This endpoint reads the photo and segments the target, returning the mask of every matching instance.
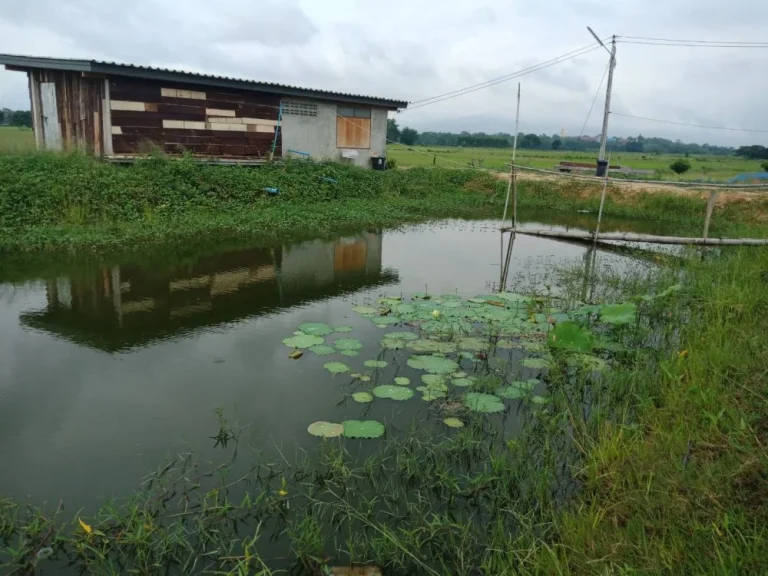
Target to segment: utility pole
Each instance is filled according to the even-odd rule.
[[[609,52],[610,56],[609,69],[606,93],[605,105],[598,162],[597,171],[597,176],[601,177],[607,174],[608,168],[605,160],[607,137],[610,109],[611,96],[614,70],[616,63],[616,36],[612,36],[612,46]],[[608,51],[608,49],[590,27],[586,28],[601,46]]]

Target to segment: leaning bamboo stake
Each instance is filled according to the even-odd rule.
[[[629,233],[614,233],[601,234],[599,241],[620,241],[646,243],[694,245],[725,245],[768,246],[768,238],[705,238],[665,236]],[[587,231],[560,231],[548,229],[527,229],[517,231],[522,234],[543,237],[586,240],[594,240],[594,234]],[[501,231],[509,231],[512,229],[504,229]]]
[[[610,167],[610,153],[607,159],[608,164],[607,164],[605,173],[603,181],[603,185],[599,210],[596,227],[594,234],[594,238],[595,244],[598,240],[598,236],[601,222],[606,194],[608,179],[608,175]]]
[[[717,195],[717,191],[712,191],[707,204],[705,220],[703,234],[703,238],[707,239],[712,214],[716,199]]]
[[[502,227],[506,219],[510,196],[510,192],[513,191],[513,213],[512,228],[515,229],[517,222],[517,216],[516,209],[517,205],[516,186],[516,166],[515,164],[519,125],[520,95],[521,86],[518,82],[517,102],[516,113],[515,132],[513,142],[513,147],[511,164],[510,169],[510,175],[502,220]]]

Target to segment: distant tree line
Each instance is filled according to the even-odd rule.
[[[8,108],[2,108],[0,111],[0,125],[7,126],[32,127],[32,120],[31,111],[25,110],[17,110],[15,111]]]
[[[489,134],[482,132],[472,133],[464,131],[459,133],[443,132],[419,132],[407,127],[401,130],[394,119],[389,119],[388,124],[387,140],[408,145],[455,147],[511,148],[514,139],[513,135],[506,133]],[[608,150],[619,152],[632,152],[654,154],[685,154],[730,155],[734,154],[734,148],[707,144],[684,143],[679,140],[674,141],[663,138],[647,138],[641,135],[622,139],[609,139]],[[557,134],[550,135],[529,133],[525,134],[521,132],[518,136],[518,149],[539,150],[586,151],[599,150],[599,140],[593,137],[589,140],[578,137],[562,137]],[[766,149],[760,146],[751,146],[738,149],[750,149],[749,154],[766,154]],[[745,151],[744,156],[758,158],[768,158],[768,156],[750,156]],[[762,149],[762,152],[756,152],[752,149]]]
[[[755,159],[768,160],[768,150],[765,146],[757,145],[750,146],[743,146],[738,148],[735,153],[738,156],[744,157],[750,159]]]

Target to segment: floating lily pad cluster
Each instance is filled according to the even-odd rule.
[[[385,431],[384,425],[377,421],[373,420],[359,421],[361,420],[348,420],[341,423],[335,423],[320,421],[313,423],[308,426],[307,430],[311,435],[320,437],[329,438],[343,436],[349,438],[359,438],[368,439],[381,437]]]
[[[406,366],[422,372],[420,385],[415,387],[422,399],[429,402],[446,397],[450,391],[462,393],[461,404],[466,410],[488,414],[504,412],[506,399],[546,405],[550,397],[534,391],[544,387],[541,379],[553,363],[563,361],[569,368],[595,374],[609,369],[605,353],[619,353],[626,349],[611,337],[637,319],[637,303],[631,302],[618,304],[582,305],[569,312],[552,308],[542,300],[516,293],[501,293],[464,299],[456,295],[432,295],[426,292],[415,292],[409,300],[398,296],[387,296],[370,303],[353,307],[351,311],[384,331],[379,342],[384,354],[407,355]],[[320,356],[337,353],[355,357],[364,346],[358,339],[346,337],[334,338],[333,333],[343,334],[352,330],[349,326],[332,327],[317,321],[300,325],[294,334],[282,342],[295,350],[306,349]],[[378,400],[406,401],[414,396],[410,377],[396,376],[391,380],[351,394],[356,403],[369,403]],[[488,390],[485,381],[467,373],[482,370],[500,370],[511,361],[519,366],[522,379],[509,382],[495,390]],[[390,364],[382,358],[363,362],[374,374],[352,374],[353,381],[364,383],[376,377],[375,370],[385,368]],[[323,367],[333,374],[348,373],[351,368],[342,362],[326,362]],[[360,424],[344,424],[343,436],[374,437],[357,434]],[[677,290],[673,287],[659,295],[639,297],[638,303],[671,295]],[[459,427],[464,423],[454,417],[443,420],[448,427]],[[498,356],[499,350],[511,350],[508,355]]]

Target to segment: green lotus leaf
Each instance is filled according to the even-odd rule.
[[[438,374],[451,374],[459,369],[458,363],[450,359],[437,356],[429,356],[412,356],[408,358],[407,363],[409,367],[419,370],[424,370],[431,373]]]
[[[391,349],[396,350],[402,349],[406,347],[406,342],[403,340],[397,340],[385,338],[381,342],[381,346],[387,349]]]
[[[372,392],[377,398],[390,399],[399,401],[408,400],[413,396],[413,392],[410,388],[393,385],[381,385],[374,388]]]
[[[447,386],[445,384],[445,379],[443,376],[436,374],[425,374],[420,377],[427,387],[427,388],[434,389],[447,390]]]
[[[475,381],[475,377],[463,377],[461,378],[456,378],[452,380],[452,385],[459,387],[468,387],[472,385]]]
[[[309,348],[309,350],[315,354],[320,355],[329,355],[334,353],[337,351],[333,347],[323,344],[319,344],[321,345],[316,345]]]
[[[411,298],[415,300],[427,300],[431,298],[431,296],[424,292],[415,292],[411,294]]]
[[[372,307],[366,306],[356,306],[352,308],[352,311],[364,316],[372,316],[377,314],[377,309]]]
[[[333,374],[337,374],[347,372],[351,369],[345,364],[340,362],[331,362],[323,365],[324,368]]]
[[[451,374],[450,376],[453,378],[463,378],[467,376],[468,375],[464,372],[462,371],[458,371],[456,372]]]
[[[464,350],[477,352],[489,349],[489,343],[480,338],[472,337],[466,337],[458,340],[458,345],[461,350]]]
[[[514,293],[508,293],[502,292],[495,295],[495,297],[510,303],[528,303],[533,301],[532,297]]]
[[[567,365],[591,372],[602,372],[608,369],[608,365],[606,361],[599,357],[587,354],[574,354],[565,361]]]
[[[369,439],[381,437],[385,431],[384,425],[377,421],[371,420],[364,421],[354,420],[347,420],[342,423],[343,427],[343,435],[348,438],[360,438]]]
[[[371,322],[381,328],[400,322],[399,318],[395,316],[375,316],[370,318]]]
[[[348,350],[358,350],[362,348],[362,344],[359,340],[350,338],[344,338],[336,340],[332,343],[336,349],[341,351]]]
[[[550,347],[576,352],[581,352],[586,353],[591,351],[593,347],[593,334],[587,329],[580,326],[574,322],[567,321],[565,322],[559,322],[555,325],[554,329],[549,332],[548,339],[548,343]]]
[[[333,328],[333,331],[337,333],[348,333],[352,331],[354,329],[350,326],[337,326]]]
[[[466,407],[473,411],[485,413],[493,413],[502,412],[504,409],[504,405],[498,397],[494,395],[482,393],[470,392],[465,395],[464,402]]]
[[[443,420],[443,423],[447,426],[453,428],[460,428],[465,426],[465,425],[462,421],[457,418],[453,417],[448,417]]]
[[[549,398],[548,397],[536,395],[531,398],[531,401],[535,404],[539,404],[539,405],[548,403],[549,402]]]
[[[327,324],[318,322],[311,322],[309,323],[304,323],[298,326],[298,330],[302,331],[303,333],[313,335],[320,336],[324,336],[332,333],[333,329]]]
[[[364,366],[370,368],[383,368],[387,366],[389,364],[385,361],[381,360],[368,360],[364,362]]]
[[[410,383],[410,379],[406,377],[395,377],[394,380],[395,384],[401,386],[408,386]]]
[[[516,347],[515,343],[509,340],[503,339],[501,339],[497,341],[496,345],[498,348],[507,349],[511,349]]]
[[[285,346],[293,348],[310,348],[319,345],[324,344],[324,339],[319,336],[305,334],[300,336],[292,336],[281,341]]]
[[[373,401],[373,396],[368,392],[357,392],[352,394],[354,400],[359,403],[369,403]]]
[[[534,353],[538,353],[546,351],[546,346],[541,342],[536,341],[522,340],[519,345],[524,350],[528,352]]]
[[[407,343],[408,348],[421,353],[436,353],[447,354],[456,352],[457,348],[456,344],[452,342],[444,342],[426,339],[417,339],[419,340],[414,340]]]
[[[608,324],[619,325],[629,324],[635,320],[637,306],[633,303],[626,303],[622,304],[604,305],[601,308],[600,320]]]
[[[415,389],[422,392],[422,400],[427,401],[432,401],[446,396],[446,392],[442,390],[429,388],[424,386],[420,386]]]
[[[344,431],[344,425],[322,421],[318,421],[309,425],[307,430],[311,435],[315,436],[328,438],[340,436]]]
[[[391,332],[384,335],[384,338],[386,339],[407,340],[405,341],[413,340],[417,340],[419,337],[417,333],[411,332]]]
[[[359,351],[355,350],[343,350],[339,352],[341,355],[349,357],[355,357],[359,355]]]

